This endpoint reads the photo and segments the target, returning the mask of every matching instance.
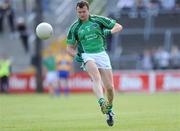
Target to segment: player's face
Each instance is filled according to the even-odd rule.
[[[88,20],[89,16],[89,11],[87,7],[85,6],[82,8],[77,7],[77,14],[79,18],[83,21],[84,21]]]

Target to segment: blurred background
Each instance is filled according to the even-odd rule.
[[[129,91],[152,92],[164,90],[167,91],[176,91],[180,90],[180,83],[177,82],[180,80],[180,15],[180,0],[98,0],[87,0],[90,4],[90,10],[91,14],[102,15],[114,19],[124,27],[122,32],[108,37],[107,40],[108,46],[107,51],[110,56],[114,73],[114,80],[117,91]],[[54,57],[58,56],[65,48],[66,36],[69,26],[77,19],[75,9],[77,0],[0,0],[0,61],[7,60],[10,67],[8,92],[33,92],[36,90],[40,92],[47,91],[46,85],[43,79],[42,60],[48,56],[49,50],[53,52]],[[91,83],[87,75],[79,68],[79,64],[73,61],[73,70],[71,73],[70,82],[70,91],[74,92],[91,91]],[[42,21],[50,23],[54,29],[53,37],[46,41],[41,41],[35,37],[35,27]]]

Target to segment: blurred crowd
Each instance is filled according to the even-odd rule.
[[[140,57],[140,62],[138,68],[145,70],[152,70],[152,69],[156,70],[175,69],[180,69],[180,51],[178,47],[177,46],[173,46],[171,50],[169,51],[166,50],[162,47],[157,48],[159,49],[145,50],[144,52]]]
[[[4,19],[7,18],[8,24],[10,28],[10,32],[11,30],[12,34],[15,30],[15,25],[14,18],[15,16],[14,11],[12,7],[11,2],[8,0],[1,1],[3,0],[1,0],[0,3],[0,33],[3,33],[4,31]]]
[[[117,4],[117,8],[121,10],[129,10],[134,8],[135,6],[138,9],[143,9],[147,8],[152,9],[158,8],[168,10],[180,9],[180,0],[119,0]]]
[[[16,38],[14,37],[18,37],[21,41],[23,47],[26,53],[30,52],[29,51],[29,49],[28,38],[29,36],[27,32],[27,27],[25,21],[25,19],[24,18],[20,16],[17,18],[15,17],[17,17],[15,13],[15,9],[14,11],[12,4],[12,0],[0,0],[0,34],[2,34],[7,30],[5,30],[6,25],[9,26],[10,31],[10,35],[9,35],[11,39]],[[6,22],[7,20],[7,24]]]
[[[130,18],[139,18],[139,16],[143,18],[147,18],[147,14],[150,14],[156,16],[161,13],[164,14],[168,13],[166,14],[180,13],[180,0],[118,0],[116,4],[116,7],[115,12],[111,11],[109,13],[109,17],[120,21],[120,23],[123,18],[119,18],[124,15],[129,17]],[[158,47],[154,47],[154,49],[144,50],[142,54],[136,58],[132,57],[133,61],[135,58],[137,63],[136,69],[150,70],[155,69],[153,70],[164,69],[180,69],[180,51],[178,47],[179,46],[175,46],[169,45],[172,46],[171,50],[167,50],[162,47],[156,48]],[[107,45],[111,47],[113,41],[111,37],[108,40],[111,45]],[[118,49],[120,54],[120,52],[124,49],[121,46],[122,50]],[[146,19],[147,22],[150,19]],[[128,58],[132,59],[129,57],[128,57]],[[162,42],[161,45],[163,44]]]

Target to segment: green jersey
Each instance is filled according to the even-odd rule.
[[[77,43],[75,42],[78,42],[78,53],[80,53],[80,54],[84,52],[87,53],[96,53],[104,51],[105,49],[104,44],[105,46],[105,37],[103,33],[103,30],[106,29],[112,29],[114,26],[116,22],[116,21],[105,17],[93,15],[90,15],[89,20],[85,22],[82,22],[80,19],[75,22],[70,28],[67,37],[67,44],[73,45]]]
[[[48,57],[43,60],[43,64],[47,69],[49,71],[55,71],[56,69],[56,62],[54,56],[50,56]]]

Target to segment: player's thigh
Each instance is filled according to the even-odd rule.
[[[113,78],[113,74],[111,69],[105,69],[99,68],[99,70],[103,84],[105,88],[114,88]]]
[[[93,81],[95,78],[96,80],[100,80],[100,74],[96,64],[95,61],[90,60],[86,62],[85,66],[86,70]]]
[[[94,57],[95,60],[98,68],[103,69],[112,69],[110,59],[107,53],[105,51],[100,53],[99,53],[96,55]]]

